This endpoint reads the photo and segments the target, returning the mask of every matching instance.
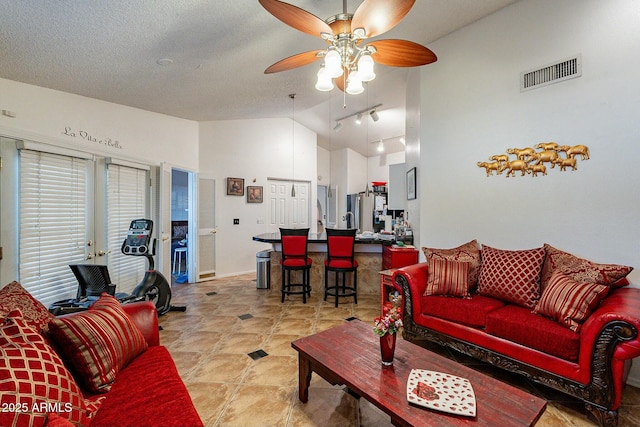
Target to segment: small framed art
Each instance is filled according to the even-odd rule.
[[[227,195],[240,196],[244,195],[244,178],[235,178],[227,177]]]
[[[263,187],[261,186],[247,186],[247,203],[262,203],[263,201]]]
[[[416,199],[416,167],[411,168],[406,174],[406,183],[407,195],[407,199],[410,200]]]

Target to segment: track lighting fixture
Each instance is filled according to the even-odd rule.
[[[377,151],[380,152],[384,152],[384,144],[382,139],[381,139],[378,144]]]
[[[340,118],[336,120],[336,124],[333,129],[336,133],[342,128],[342,122],[343,120],[356,116],[355,123],[359,125],[361,124],[365,113],[369,113],[374,122],[379,120],[379,117],[376,111],[376,109],[382,106],[382,104],[378,104]]]

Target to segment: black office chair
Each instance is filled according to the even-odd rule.
[[[125,293],[116,293],[116,285],[111,282],[110,276],[106,265],[85,264],[76,264],[74,265],[69,265],[78,282],[78,288],[76,298],[59,301],[55,302],[49,307],[49,311],[56,315],[65,314],[88,309],[94,302],[98,300],[101,294],[105,292],[113,296],[122,303],[126,303],[136,301],[140,301],[145,298]]]

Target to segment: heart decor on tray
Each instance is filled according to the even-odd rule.
[[[475,417],[476,413],[476,401],[474,391],[469,380],[449,374],[433,371],[417,369],[412,369],[409,376],[407,384],[407,398],[410,403],[441,411],[463,416]]]

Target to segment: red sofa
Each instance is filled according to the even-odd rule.
[[[428,275],[434,260],[400,268],[393,273],[393,281],[403,292],[404,325],[403,336],[410,341],[429,340],[515,373],[583,400],[586,407],[603,426],[616,426],[622,391],[633,358],[640,356],[640,339],[637,332],[640,327],[640,289],[627,287],[628,281],[623,277],[607,290],[608,295],[596,306],[577,331],[571,329],[526,307],[473,290],[463,297],[454,297],[450,295],[425,295],[427,286],[434,280]],[[476,265],[481,271],[483,267],[481,262]]]
[[[17,283],[14,282],[0,289],[0,398],[3,410],[0,414],[0,425],[25,425],[47,427],[89,426],[96,427],[202,427],[203,425],[186,388],[166,347],[160,345],[156,305],[148,301],[120,305],[115,299],[104,294],[88,311],[73,313],[55,318]],[[90,345],[84,347],[61,337],[66,332]],[[88,391],[93,386],[86,381],[99,382],[99,390]],[[87,370],[104,369],[97,375],[87,374]],[[94,357],[84,366],[82,357]],[[114,361],[115,357],[127,360],[122,363]]]

